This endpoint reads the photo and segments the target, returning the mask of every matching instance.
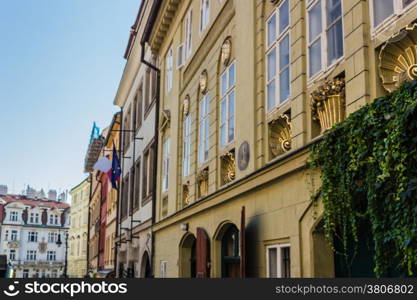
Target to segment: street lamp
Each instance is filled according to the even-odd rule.
[[[65,236],[65,255],[64,268],[62,277],[65,278],[67,278],[67,264],[68,246],[68,233],[66,233]],[[61,234],[59,233],[56,244],[59,248],[62,244],[61,237]]]

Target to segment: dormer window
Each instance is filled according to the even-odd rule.
[[[14,222],[18,221],[18,213],[16,211],[12,211],[11,213],[10,211],[9,221]]]
[[[30,213],[30,223],[34,224],[38,224],[39,222],[39,213]]]

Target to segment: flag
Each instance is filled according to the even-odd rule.
[[[106,173],[112,168],[112,164],[110,160],[107,157],[103,156],[94,164],[93,169]]]
[[[112,188],[117,189],[117,182],[121,181],[120,180],[121,173],[120,160],[117,154],[116,148],[113,142],[112,162],[112,166],[110,170],[108,172],[108,176],[112,184]]]

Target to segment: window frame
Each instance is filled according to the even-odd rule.
[[[19,220],[19,216],[18,212],[14,211],[11,211],[9,217],[9,221],[12,222],[18,222]],[[13,219],[12,217],[13,215]]]
[[[281,252],[283,248],[289,248],[290,254],[290,269],[291,271],[291,244],[289,243],[281,243],[279,244],[275,244],[266,246],[266,278],[272,278],[274,277],[270,277],[270,263],[269,250],[272,249],[277,249],[277,268],[276,273],[277,271],[277,277],[275,278],[285,278],[282,274],[282,261]],[[291,273],[290,271],[290,276],[289,278],[291,278]]]
[[[192,53],[192,18],[193,14],[191,9],[190,7],[186,14],[184,21],[184,62],[186,61],[191,57]]]
[[[191,151],[192,123],[191,112],[189,112],[185,117],[183,120],[183,151],[182,168],[182,174],[183,178],[185,178],[191,175]],[[188,132],[187,130],[188,127]]]
[[[308,83],[313,81],[324,74],[325,74],[331,70],[345,58],[345,52],[344,27],[344,22],[343,17],[344,7],[343,0],[340,0],[341,10],[340,16],[337,21],[333,21],[333,25],[337,23],[340,19],[342,26],[343,45],[342,46],[343,50],[343,54],[337,59],[333,63],[329,64],[328,53],[328,39],[327,34],[330,27],[327,21],[327,0],[308,0],[306,6],[306,12],[307,26],[306,30],[307,40],[307,73]],[[314,6],[320,2],[321,7],[321,11],[320,9],[322,26],[320,34],[314,39],[310,42],[310,15],[309,13]],[[321,39],[320,43],[321,49],[320,58],[321,56],[321,63],[320,70],[314,74],[310,75],[310,47],[319,39]]]
[[[165,70],[166,74],[166,92],[168,93],[172,90],[173,86],[173,71],[174,61],[173,50],[172,45],[167,52],[167,54],[165,60],[166,66]]]
[[[286,104],[290,100],[291,96],[291,17],[290,0],[285,0],[275,7],[273,11],[266,20],[265,25],[265,31],[266,35],[265,39],[266,43],[265,58],[265,104],[266,112],[270,113]],[[289,92],[288,96],[285,100],[281,101],[280,96],[281,89],[280,84],[280,76],[282,72],[280,64],[280,48],[281,42],[288,36],[289,47],[288,45],[289,57],[289,63],[287,67],[289,74]],[[281,17],[279,11],[286,1],[288,1],[288,23],[287,27],[283,29],[281,33],[279,31],[279,21]],[[268,55],[275,49],[275,74],[274,78],[268,81]],[[268,86],[271,82],[275,81],[275,87],[274,104],[270,109],[268,106]],[[275,38],[273,42],[269,45],[269,30],[268,26],[269,22],[275,15]]]
[[[211,100],[210,93],[207,91],[199,102],[198,131],[198,161],[199,167],[205,163],[209,160],[210,138],[210,104]],[[203,107],[205,110],[203,116],[201,110],[202,104],[204,101]],[[207,147],[207,158],[205,155],[206,149]],[[203,139],[200,138],[203,131]]]
[[[237,67],[236,60],[233,60],[225,69],[220,75],[220,93],[219,110],[220,114],[219,119],[219,142],[221,150],[234,142],[236,137],[236,76],[237,72],[236,71]],[[229,122],[230,118],[229,103],[229,96],[234,92],[234,105],[233,124],[234,128],[233,129],[233,139],[229,141]],[[228,73],[227,74],[227,87],[224,96],[222,94],[222,79],[224,74]],[[221,118],[222,114],[222,103],[226,100],[226,116],[225,123],[223,123]],[[230,71],[232,64],[234,67],[234,82],[233,87],[230,87]],[[222,139],[221,130],[223,124],[225,125],[226,141],[224,145]]]
[[[200,33],[204,32],[207,28],[210,22],[210,0],[201,0],[200,3],[200,25],[199,27]],[[207,3],[207,6],[204,5]]]
[[[377,34],[382,32],[387,26],[391,25],[394,21],[395,19],[399,18],[408,10],[412,8],[417,5],[417,1],[414,0],[414,3],[412,3],[407,6],[403,6],[403,0],[393,0],[393,13],[383,20],[377,25],[375,23],[375,19],[374,0],[369,1],[371,2],[369,6],[370,11],[371,29],[372,35],[374,38]]]
[[[162,176],[161,189],[163,193],[167,192],[169,188],[169,167],[170,147],[170,137],[166,137],[163,142],[162,147]]]

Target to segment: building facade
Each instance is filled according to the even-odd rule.
[[[153,239],[151,229],[155,196],[156,156],[157,139],[155,137],[156,118],[158,87],[158,73],[152,66],[157,63],[156,58],[150,51],[149,47],[141,44],[141,37],[154,1],[142,1],[140,9],[131,31],[125,55],[127,62],[119,85],[114,104],[120,107],[122,111],[122,141],[121,145],[122,161],[122,178],[120,192],[120,201],[118,218],[117,255],[117,276],[122,277],[152,277],[152,260]],[[165,126],[166,122],[160,125]]]
[[[90,185],[89,178],[88,177],[70,191],[71,199],[71,212],[70,216],[71,224],[69,231],[68,249],[68,276],[74,278],[84,278],[87,274],[87,252],[88,240],[87,236],[88,226],[88,212],[90,192]]]
[[[70,207],[67,203],[52,201],[45,199],[32,199],[22,195],[6,195],[0,197],[0,254],[7,255],[9,262],[11,262],[14,268],[16,278],[57,278],[65,275],[66,270],[67,240],[67,236],[70,223],[69,217]]]
[[[169,0],[165,1],[149,1],[152,7],[143,36],[156,60],[161,71],[159,118],[168,122],[158,128],[158,170],[153,234],[154,242],[154,271],[156,277],[327,277],[347,276],[343,260],[329,249],[325,241],[321,223],[322,207],[313,205],[311,199],[314,182],[320,182],[306,168],[310,145],[318,141],[325,131],[367,103],[394,90],[404,80],[414,79],[416,32],[413,23],[417,16],[417,1],[403,0],[383,1],[267,0],[198,0],[190,1]],[[363,264],[372,264],[371,254]]]

